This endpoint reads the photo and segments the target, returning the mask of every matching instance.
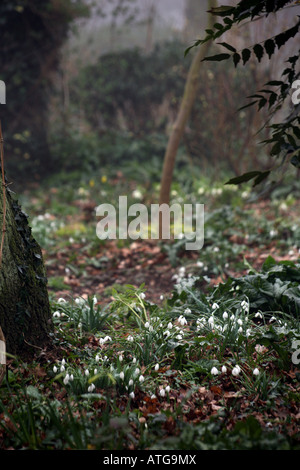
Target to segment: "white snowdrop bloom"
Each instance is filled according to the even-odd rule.
[[[227,367],[224,365],[223,364],[221,371],[223,372],[221,373],[226,373],[227,371]]]
[[[66,374],[66,375],[63,380],[64,385],[67,385],[69,381],[69,374]]]
[[[177,334],[176,339],[181,340],[182,340],[183,336],[182,338],[182,335],[178,335]]]
[[[166,390],[162,389],[159,391],[159,395],[162,397],[165,397],[166,392],[164,391]]]
[[[123,360],[123,358],[122,354],[118,354],[120,355],[118,357],[120,362],[124,361]]]
[[[153,332],[154,330],[153,326],[151,324],[149,327],[149,332]]]
[[[146,296],[145,293],[142,292],[140,295],[141,300],[142,299],[145,299]]]
[[[61,317],[61,313],[59,311],[55,311],[53,314],[53,317],[56,318],[60,318]]]
[[[222,316],[224,320],[228,319],[228,313],[225,311]]]
[[[136,358],[134,357],[132,361],[135,365],[136,362]]]
[[[276,321],[276,318],[273,316],[272,316],[269,321],[272,322]]]
[[[186,308],[184,312],[186,314],[190,314],[191,313],[191,309],[190,308]]]
[[[134,340],[133,336],[131,335],[130,334],[127,338],[127,339],[129,342],[133,342]]]
[[[173,326],[171,322],[169,322],[167,326],[168,329],[172,329]]]
[[[167,329],[164,333],[165,336],[168,337],[170,336],[170,331],[168,330]]]
[[[95,367],[94,371],[94,375],[96,375],[98,371]]]
[[[154,368],[156,372],[157,371],[159,370],[159,364],[157,363]]]
[[[237,365],[233,368],[232,373],[232,375],[237,376],[239,375],[241,370],[239,366]]]
[[[97,304],[98,301],[96,296],[93,296],[93,303],[94,305]]]
[[[140,371],[139,367],[138,369],[137,367],[135,370],[135,375],[138,375]]]
[[[219,247],[214,247],[213,251],[215,252],[219,252],[220,251]]]
[[[74,377],[72,373],[70,376],[70,381],[73,381],[74,379]]]
[[[151,397],[152,401],[154,399],[156,399],[156,395],[154,394],[152,394]]]
[[[61,365],[60,370],[60,372],[64,372],[65,370],[65,366],[63,365]]]
[[[132,386],[134,382],[133,383],[133,379],[130,379],[128,383],[129,386]]]
[[[112,340],[110,336],[106,336],[104,339],[105,342],[109,341],[113,341]]]
[[[87,369],[86,368],[84,372],[85,376],[89,376],[89,370]]]
[[[77,298],[76,297],[75,302],[77,305],[81,305],[85,303],[85,300],[82,298]]]
[[[142,198],[142,194],[140,190],[139,189],[135,189],[132,193],[133,198],[137,199],[141,199]]]
[[[232,314],[230,318],[231,321],[234,321],[235,319],[234,315]]]
[[[219,308],[219,305],[217,303],[213,303],[212,308],[213,310],[214,308],[214,310]]]
[[[257,368],[256,367],[253,371],[253,375],[257,376],[258,374],[259,376],[259,369]]]
[[[212,316],[208,319],[208,323],[210,327],[213,327],[214,325],[214,317]]]
[[[197,261],[197,263],[196,263],[198,267],[203,268],[204,267],[204,263],[201,261]]]
[[[248,309],[248,305],[246,301],[243,300],[241,303],[241,308],[244,310]]]
[[[165,388],[165,390],[168,394],[170,391],[170,387],[168,384]]]
[[[181,315],[180,316],[178,319],[178,320],[182,327],[183,326],[187,324],[187,321],[185,317]]]
[[[219,373],[217,368],[215,367],[214,366],[211,370],[211,374],[214,375],[218,375],[218,373]]]
[[[124,378],[125,376],[123,371],[121,371],[120,374],[120,379],[123,380],[124,380]]]
[[[56,366],[54,364],[53,368],[53,372],[56,373],[57,373],[57,369],[58,370]]]
[[[255,315],[255,318],[262,318],[262,314],[259,312],[258,311]]]
[[[63,358],[61,362],[62,365],[65,365],[66,363],[65,359]]]
[[[150,325],[149,322],[146,322],[144,326],[146,327],[144,328],[149,328]]]
[[[238,319],[237,322],[239,325],[243,325],[243,321],[240,319]]]
[[[58,303],[64,303],[67,301],[63,298],[59,298],[58,301]]]
[[[246,337],[249,337],[251,335],[251,331],[252,330],[248,329],[246,331]]]
[[[239,327],[238,332],[240,335],[243,331],[242,327]]]
[[[95,361],[98,362],[100,361],[100,358],[98,354],[97,354],[95,358]]]
[[[88,392],[93,392],[94,388],[95,390],[95,385],[92,383],[88,388]]]
[[[140,383],[143,383],[144,381],[145,380],[143,375],[140,375],[139,380]]]
[[[132,393],[131,391],[129,395],[131,399],[134,399],[135,398],[135,394],[133,390]]]

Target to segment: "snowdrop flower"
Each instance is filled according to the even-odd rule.
[[[167,329],[164,333],[164,335],[168,336],[166,337],[170,336],[170,331],[168,330]]]
[[[164,295],[160,295],[160,300],[163,300],[164,299]]]
[[[259,312],[258,311],[255,315],[255,318],[262,318],[262,314]]]
[[[145,299],[146,296],[145,293],[142,292],[140,295],[141,300],[142,299]]]
[[[248,303],[247,302],[243,300],[241,303],[241,307],[243,310],[247,310],[248,308]]]
[[[156,372],[157,371],[159,370],[159,364],[157,363],[154,368]]]
[[[58,370],[56,366],[54,364],[53,368],[53,372],[56,373],[57,373],[57,369]]]
[[[59,298],[58,301],[58,303],[64,303],[67,301],[63,298]]]
[[[170,391],[170,387],[168,384],[165,388],[165,390],[168,394]]]
[[[208,319],[208,323],[210,327],[213,327],[214,325],[214,317],[212,316]]]
[[[144,381],[145,380],[143,375],[140,375],[139,380],[140,383],[143,383]]]
[[[149,322],[146,322],[144,326],[146,327],[144,328],[149,328],[150,325]]]
[[[136,362],[136,358],[134,357],[132,361],[135,365]]]
[[[181,336],[180,334],[176,336],[176,339],[181,340],[182,338],[182,334]]]
[[[217,303],[213,303],[212,308],[214,310],[219,308],[219,305]]]
[[[98,371],[95,367],[94,371],[94,375],[96,375]]]
[[[240,326],[241,325],[243,324],[243,321],[240,319],[238,319],[237,322]]]
[[[134,340],[133,336],[131,335],[130,334],[127,338],[127,339],[129,342],[133,342]]]
[[[223,365],[221,370],[223,374],[224,372],[224,375],[227,371],[227,367],[224,365]]]
[[[135,375],[138,375],[140,371],[139,367],[138,369],[137,367],[135,370]]]
[[[128,383],[129,386],[132,386],[134,382],[133,383],[133,379],[130,379]]]
[[[257,368],[256,367],[253,371],[253,375],[258,376],[259,374],[259,369]]]
[[[56,318],[60,318],[61,316],[60,312],[58,311],[56,311],[53,313],[53,317]]]
[[[95,385],[92,383],[88,388],[88,392],[91,392],[95,389]]]
[[[240,335],[243,331],[242,327],[239,327],[238,332]]]
[[[66,376],[64,378],[63,382],[66,386],[67,385],[70,379],[70,378],[69,374],[66,374]]]
[[[95,358],[95,361],[98,362],[99,362],[100,358],[98,354],[97,354]]]
[[[60,370],[60,372],[64,372],[65,370],[65,369],[64,365],[61,365]]]
[[[182,327],[183,326],[187,324],[187,321],[185,317],[181,315],[180,316],[178,319],[178,320]]]
[[[84,376],[89,376],[89,371],[87,368],[84,373],[86,375]]]
[[[213,367],[211,370],[211,374],[214,375],[218,375],[219,372],[218,371],[216,367]]]
[[[235,318],[233,314],[232,314],[230,318],[231,321],[234,321]]]
[[[130,397],[130,398],[134,399],[135,398],[135,394],[132,390],[132,393],[131,391],[129,395]]]
[[[120,362],[124,361],[123,360],[123,358],[122,354],[118,354],[120,355],[118,357]]]
[[[123,380],[124,380],[124,376],[125,378],[124,373],[122,370],[119,375],[120,375],[120,379]]]
[[[96,296],[94,294],[93,299],[93,305],[96,305],[98,301]]]
[[[165,397],[165,390],[163,389],[162,388],[159,392],[159,394],[161,397]]]
[[[197,261],[197,263],[196,263],[198,267],[203,268],[204,267],[204,263],[201,261]]]
[[[186,308],[184,312],[186,314],[190,314],[191,313],[191,309],[190,308]]]
[[[228,317],[228,313],[225,311],[222,316],[223,316],[223,318],[225,321]]]
[[[237,376],[238,376],[240,372],[240,368],[237,364],[233,369],[232,371],[232,375]]]

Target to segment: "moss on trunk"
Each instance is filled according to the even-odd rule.
[[[10,193],[6,188],[6,227],[2,258],[2,264],[0,268],[0,324],[6,339],[7,352],[20,356],[28,355],[38,348],[44,348],[49,342],[50,338],[49,334],[52,330],[51,313],[48,296],[46,274],[41,249],[32,235],[27,216],[22,210],[18,202],[11,197]],[[3,221],[3,194],[1,190],[0,201],[0,230],[2,233]]]

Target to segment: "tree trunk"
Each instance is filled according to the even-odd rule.
[[[195,55],[191,64],[185,86],[184,94],[181,103],[179,111],[171,132],[164,157],[164,162],[161,181],[160,194],[160,204],[169,204],[171,187],[176,156],[179,145],[185,130],[185,127],[191,112],[192,107],[194,103],[198,87],[199,73],[202,59],[206,56],[211,43],[210,41],[199,47],[196,55]],[[208,23],[208,27],[210,30],[215,22],[213,14],[208,13],[209,17]],[[209,10],[217,6],[216,0],[208,0],[208,4]]]
[[[0,172],[1,185],[0,198],[0,237],[1,241],[0,250],[0,323],[6,342],[6,349],[8,353],[23,357],[31,355],[38,348],[42,348],[48,344],[50,339],[49,334],[52,330],[51,311],[48,297],[47,282],[41,249],[33,237],[27,220],[27,216],[21,209],[17,201],[12,198],[3,178],[3,141],[1,141],[1,156],[2,166]],[[0,128],[0,138],[2,137]]]

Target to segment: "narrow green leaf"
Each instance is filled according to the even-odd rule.
[[[229,44],[225,42],[219,42],[218,44],[222,45],[224,47],[233,52],[236,52],[236,48],[235,48]]]
[[[204,58],[203,61],[219,61],[228,60],[226,59],[230,58],[230,54],[225,53],[221,53],[216,55]]]

